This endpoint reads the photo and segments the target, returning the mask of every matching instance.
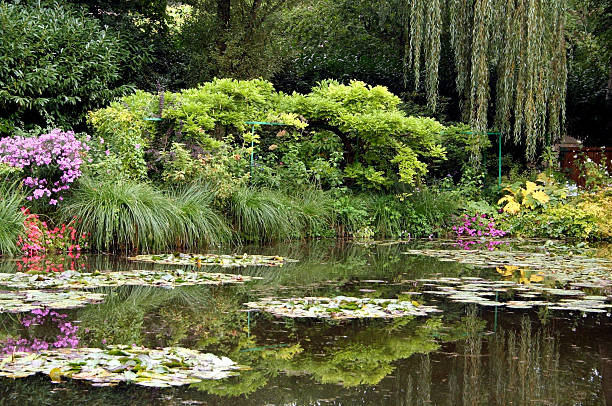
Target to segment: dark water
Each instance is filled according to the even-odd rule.
[[[497,280],[494,270],[401,254],[416,245],[361,245],[319,241],[304,245],[284,245],[273,247],[244,247],[243,252],[284,255],[301,261],[281,268],[223,269],[264,278],[242,286],[176,288],[127,287],[97,290],[109,295],[104,303],[64,312],[79,325],[80,346],[101,346],[105,344],[136,344],[149,347],[182,346],[227,356],[246,367],[237,377],[171,389],[142,388],[131,384],[102,389],[77,380],[54,385],[46,375],[16,380],[0,378],[0,404],[187,405],[612,405],[612,320],[606,313],[585,315],[578,313],[484,308],[468,304],[454,303],[424,295],[418,299],[444,310],[436,317],[395,319],[391,321],[318,321],[275,318],[264,313],[245,313],[240,304],[262,297],[330,296],[343,295],[394,298],[401,292],[416,290],[414,279],[435,276],[479,276]],[[159,269],[164,267],[132,263],[116,256],[83,256],[72,266],[85,269]],[[19,324],[17,315],[0,314],[0,340],[7,336],[48,339],[49,332],[42,328],[27,331]],[[16,272],[16,262],[0,262],[0,272]]]

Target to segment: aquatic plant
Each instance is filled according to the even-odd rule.
[[[198,267],[205,266],[237,267],[258,266],[277,266],[281,267],[286,263],[298,261],[292,259],[276,256],[255,255],[243,254],[226,255],[220,254],[187,254],[179,253],[175,254],[141,255],[129,257],[130,260],[161,264],[169,264],[185,266],[194,266]]]
[[[265,298],[255,302],[249,302],[244,304],[247,308],[260,310],[271,313],[277,316],[296,318],[321,318],[342,319],[365,318],[393,318],[409,316],[422,316],[441,311],[432,306],[426,306],[414,301],[403,301],[396,299],[379,299],[338,296],[336,297],[272,298]]]
[[[0,292],[0,313],[6,313],[27,312],[39,309],[51,308],[56,309],[67,309],[85,306],[90,303],[96,303],[104,300],[105,294],[87,292],[69,291],[21,290],[23,291],[16,291]]]
[[[66,271],[54,274],[41,273],[33,275],[19,272],[11,274],[0,273],[0,286],[4,286],[22,289],[26,288],[57,289],[86,289],[109,286],[115,287],[127,285],[150,286],[169,288],[180,286],[205,285],[219,285],[229,283],[242,283],[260,278],[230,274],[187,271],[179,269],[174,271],[159,271],[137,270],[133,271],[81,273],[77,271]]]
[[[156,349],[128,346],[110,346],[106,349],[92,348],[41,350],[37,355],[20,352],[5,356],[0,363],[0,376],[15,378],[27,377],[39,373],[46,373],[55,382],[61,382],[61,377],[88,381],[97,386],[112,386],[122,382],[154,387],[169,387],[196,383],[206,379],[221,379],[235,374],[238,367],[233,361],[226,357],[220,357],[181,347],[171,347]]]

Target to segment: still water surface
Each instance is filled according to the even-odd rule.
[[[238,286],[202,286],[167,289],[147,287],[97,288],[108,295],[106,302],[64,312],[78,327],[79,347],[100,347],[106,344],[136,344],[148,347],[181,346],[224,355],[246,367],[237,377],[170,389],[145,388],[132,385],[96,388],[85,382],[67,381],[54,385],[46,375],[16,380],[0,378],[0,404],[179,405],[574,405],[612,405],[612,318],[607,313],[589,314],[485,307],[448,301],[429,295],[414,295],[421,302],[438,306],[443,312],[433,317],[370,321],[320,321],[276,318],[264,313],[244,313],[242,303],[269,296],[288,297],[343,295],[394,298],[403,293],[422,289],[413,280],[437,276],[477,276],[493,280],[501,277],[493,270],[402,253],[425,243],[370,245],[317,241],[304,245],[281,245],[273,247],[243,247],[244,252],[292,257],[301,262],[278,268],[258,268],[224,269],[220,272],[256,275],[264,279]],[[88,270],[161,269],[165,266],[133,263],[119,257],[98,255],[80,257],[72,267]],[[0,314],[0,338],[17,337],[48,339],[53,330],[41,326],[26,330],[15,315]],[[0,272],[16,272],[15,261],[0,262]],[[67,269],[71,259],[65,259]]]

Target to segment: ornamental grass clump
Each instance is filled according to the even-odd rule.
[[[31,190],[31,194],[25,199],[45,201],[50,205],[56,205],[64,199],[64,194],[77,179],[82,175],[81,167],[85,153],[90,149],[86,143],[78,140],[72,131],[64,132],[59,129],[55,129],[50,132],[39,136],[29,137],[16,136],[0,139],[0,162],[9,166],[20,169],[23,177],[22,182],[25,187]]]
[[[17,253],[19,250],[17,243],[24,230],[24,223],[25,215],[19,209],[22,202],[22,196],[9,190],[2,188],[0,191],[0,255],[11,255]]]
[[[124,181],[119,182],[109,181],[98,183],[88,178],[81,181],[70,200],[60,207],[61,218],[70,219],[77,217],[81,221],[76,225],[78,233],[90,233],[90,244],[92,249],[102,251],[137,251],[166,250],[170,248],[173,237],[169,226],[174,223],[177,211],[174,201],[147,184]]]

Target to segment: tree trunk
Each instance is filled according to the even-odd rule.
[[[608,82],[607,86],[606,99],[606,110],[608,119],[606,124],[608,132],[612,131],[612,56],[610,59],[610,66]]]
[[[221,31],[221,34],[217,43],[217,46],[221,55],[223,55],[225,51],[227,46],[226,41],[226,35],[228,30],[230,26],[231,10],[231,0],[217,0],[217,17],[219,21],[219,27]]]

